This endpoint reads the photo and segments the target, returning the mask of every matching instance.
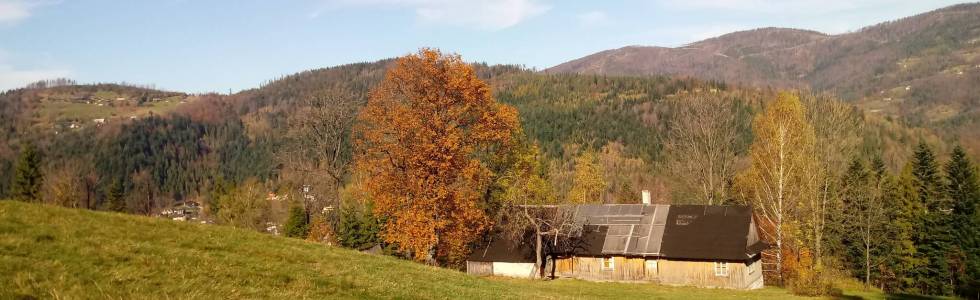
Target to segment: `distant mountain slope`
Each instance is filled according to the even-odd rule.
[[[600,283],[575,280],[546,281],[480,278],[457,271],[422,265],[388,256],[370,255],[346,249],[222,226],[183,223],[171,220],[65,208],[0,200],[0,299],[66,298],[71,299],[276,299],[282,298],[349,299],[640,299],[659,298],[674,299],[697,298],[726,299],[804,299],[779,288],[745,291],[660,286],[655,284]]]
[[[808,87],[821,91],[831,91],[843,98],[853,100],[871,112],[899,118],[911,125],[951,129],[948,137],[965,139],[965,143],[980,145],[980,125],[976,120],[980,114],[980,3],[956,5],[914,16],[870,26],[852,33],[830,35],[796,29],[766,28],[737,32],[675,48],[633,46],[604,51],[564,63],[545,70],[550,73],[573,73],[619,75],[671,74],[760,86],[793,87]]]
[[[661,47],[631,46],[601,52],[568,62],[545,70],[550,73],[577,73],[619,75],[681,75],[732,82],[759,84],[795,85],[799,72],[807,67],[797,55],[786,55],[787,50],[798,49],[802,46],[818,41],[828,39],[826,35],[817,32],[780,28],[763,28],[747,31],[737,32],[675,48]],[[780,69],[775,69],[767,61],[769,56],[774,56],[782,61]]]
[[[780,28],[765,28],[736,32],[675,48],[634,46],[604,51],[564,63],[545,70],[551,73],[593,73],[615,75],[674,74],[721,80],[728,82],[779,85],[809,85],[819,89],[838,89],[850,93],[876,91],[866,86],[868,82],[877,82],[881,74],[909,69],[908,63],[903,66],[902,60],[913,58],[941,59],[944,66],[953,67],[959,62],[972,62],[977,58],[975,51],[980,44],[980,4],[963,4],[864,28],[856,32],[836,35],[827,35],[814,31]],[[955,54],[972,54],[960,58]]]

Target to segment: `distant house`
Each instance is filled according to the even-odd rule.
[[[172,220],[183,221],[196,220],[200,219],[201,213],[201,207],[199,203],[192,201],[185,201],[187,202],[177,203],[172,208],[165,209],[161,212],[161,216],[172,219]]]
[[[642,204],[607,204],[603,205],[578,205],[575,214],[584,224],[581,236],[577,238],[575,250],[559,252],[552,251],[547,255],[558,259],[549,259],[544,267],[549,274],[553,269],[555,276],[601,281],[656,282],[660,284],[739,289],[754,289],[763,287],[764,282],[761,265],[761,252],[768,247],[759,237],[751,209],[746,206],[667,205]],[[497,237],[478,247],[467,260],[467,272],[471,274],[520,277],[532,277],[536,272],[533,243],[519,243],[507,238]]]

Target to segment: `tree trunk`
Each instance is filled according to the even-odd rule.
[[[776,256],[777,264],[778,280],[781,286],[783,283],[783,277],[782,244],[783,240],[782,227],[784,211],[783,202],[784,202],[785,174],[785,157],[784,140],[785,130],[780,127],[779,144],[778,171],[777,180],[777,221],[775,225],[776,227],[776,237],[777,251]]]
[[[542,257],[543,241],[541,232],[540,227],[535,227],[536,235],[535,233],[536,241],[536,266],[539,274],[539,278],[543,278],[545,273],[544,267],[542,263]]]
[[[557,259],[558,259],[556,255],[552,254],[553,255],[550,255],[552,263],[550,273],[551,273],[550,277],[551,279],[555,279],[556,278],[555,271],[556,273],[556,269]]]
[[[870,244],[866,243],[865,244],[865,266],[866,270],[865,277],[865,289],[867,290],[870,286]]]

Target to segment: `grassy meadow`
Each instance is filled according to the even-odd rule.
[[[797,299],[784,289],[773,288],[751,291],[673,287],[635,283],[599,283],[565,279],[550,281],[476,277],[457,271],[426,266],[390,257],[364,254],[355,251],[222,226],[184,223],[163,219],[72,209],[11,201],[0,201],[0,299],[122,299],[145,298],[216,299],[288,298],[415,299]],[[886,299],[892,297],[881,293],[849,290],[844,298]]]

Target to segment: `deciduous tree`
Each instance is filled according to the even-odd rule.
[[[542,163],[543,159],[536,144],[523,142],[514,147],[507,160],[509,166],[496,184],[501,188],[500,197],[503,202],[502,226],[510,239],[526,242],[525,238],[529,232],[534,244],[538,276],[545,277],[545,238],[550,237],[554,247],[564,239],[566,240],[580,232],[582,226],[574,214],[575,210],[558,199],[545,176],[545,169]],[[590,199],[594,202],[599,201],[597,197]]]
[[[567,197],[569,202],[574,203],[587,203],[600,202],[604,201],[603,195],[607,188],[607,184],[603,176],[603,171],[602,167],[599,163],[596,153],[590,150],[585,150],[576,157],[574,163],[574,172],[572,186]]]
[[[231,189],[229,193],[220,196],[218,203],[219,208],[217,214],[217,218],[220,223],[237,227],[255,230],[261,232],[265,232],[269,213],[269,203],[265,198],[266,194],[263,186],[257,179],[251,178]]]
[[[665,164],[669,173],[685,185],[688,190],[696,191],[699,202],[710,205],[719,204],[727,198],[728,185],[734,176],[736,151],[737,126],[736,113],[732,100],[701,96],[677,100],[677,112],[671,123],[664,146],[668,158]]]
[[[285,178],[298,185],[307,184],[315,187],[323,185],[326,192],[313,203],[306,203],[311,211],[318,211],[328,205],[339,206],[340,202],[338,192],[349,170],[348,165],[351,160],[350,145],[351,130],[356,119],[357,111],[361,104],[352,94],[331,90],[307,99],[287,118],[288,127],[284,145],[277,150],[276,157],[283,165],[284,172],[294,176]]]
[[[84,207],[84,201],[87,191],[85,187],[84,179],[80,173],[78,164],[70,162],[59,168],[53,168],[46,172],[48,175],[43,185],[43,198],[46,203],[68,207]]]
[[[437,257],[444,262],[459,262],[466,254],[468,244],[488,228],[489,221],[480,204],[490,183],[491,174],[484,162],[507,144],[518,125],[516,109],[495,102],[488,85],[476,77],[473,68],[456,55],[445,55],[436,50],[424,49],[417,53],[400,58],[379,85],[372,91],[367,105],[359,115],[355,157],[356,171],[365,174],[362,187],[373,202],[376,215],[386,219],[382,235],[385,241],[397,244],[399,249],[410,254],[417,260],[435,263]]]
[[[751,167],[742,176],[740,180],[749,202],[752,203],[763,223],[760,227],[765,238],[775,246],[767,255],[771,255],[779,283],[783,278],[783,254],[789,244],[785,241],[787,230],[797,228],[799,224],[795,214],[803,197],[811,195],[804,171],[812,169],[813,159],[814,133],[812,128],[806,121],[804,107],[796,95],[782,92],[776,101],[770,103],[764,112],[755,118],[753,125],[754,140],[750,148]]]
[[[801,215],[805,217],[803,228],[807,231],[805,235],[809,246],[814,252],[814,262],[817,269],[822,268],[824,257],[824,238],[829,214],[835,211],[833,205],[840,202],[840,189],[838,180],[845,169],[848,160],[856,154],[858,144],[861,140],[858,134],[862,127],[862,121],[855,107],[832,98],[804,93],[803,98],[808,120],[814,130],[815,144],[820,146],[813,148],[813,156],[815,163],[808,165],[809,169],[804,171],[812,195],[805,195]],[[874,190],[880,190],[880,186]]]

